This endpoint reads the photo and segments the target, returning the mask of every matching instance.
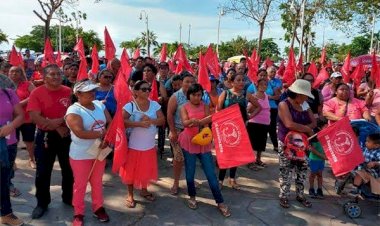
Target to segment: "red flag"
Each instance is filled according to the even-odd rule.
[[[329,75],[325,68],[326,67],[323,67],[316,78],[313,84],[313,88],[319,88],[319,87],[323,82],[329,78]]]
[[[136,48],[138,49],[135,49],[133,56],[133,59],[138,59],[136,58],[140,57],[140,48]]]
[[[315,80],[317,76],[318,72],[318,70],[316,65],[313,60],[310,64],[310,65],[307,72],[313,75],[314,79]]]
[[[176,70],[175,68],[172,60],[170,60],[168,61],[169,69],[172,73],[173,72]]]
[[[255,48],[252,52],[252,53],[250,58],[252,62],[255,61],[255,62],[259,62],[259,60],[260,62],[259,57],[257,53],[257,52]]]
[[[78,52],[79,58],[82,59],[80,60],[85,59],[85,52],[84,48],[83,39],[81,38],[80,37],[77,43],[74,47],[73,50]]]
[[[327,68],[332,68],[332,60],[330,59],[327,64],[326,67]]]
[[[346,57],[342,68],[341,69],[341,73],[343,77],[343,81],[346,83],[349,83],[350,81],[350,63],[351,59],[350,52],[349,52]]]
[[[186,54],[182,46],[182,44],[181,43],[178,47],[176,52],[173,57],[173,60],[179,61],[182,64],[181,67],[193,74],[194,72],[190,65],[186,56]],[[178,69],[178,66],[177,67]]]
[[[303,55],[301,52],[301,55],[299,57],[298,62],[296,66],[297,73],[298,72],[303,72],[304,68],[303,67]]]
[[[108,143],[114,144],[114,156],[112,169],[114,173],[119,172],[120,168],[125,164],[127,156],[127,140],[125,132],[124,120],[122,114],[122,109],[127,102],[131,101],[132,95],[130,90],[125,79],[125,75],[122,74],[123,70],[119,70],[115,83],[114,90],[115,99],[117,100],[117,108],[116,113],[104,138]]]
[[[42,67],[44,67],[50,64],[54,64],[55,62],[53,48],[51,42],[49,38],[46,38],[45,42],[44,51],[44,56],[42,64]]]
[[[160,62],[166,62],[167,58],[167,46],[165,42],[164,44],[163,42],[162,47],[160,54]]]
[[[326,49],[327,48],[323,47],[320,60],[321,65],[324,65],[326,61]]]
[[[56,64],[60,67],[62,67],[61,53],[58,49],[58,51],[56,59]]]
[[[284,60],[282,60],[279,66],[279,68],[277,72],[278,75],[282,77],[284,75],[285,69],[285,65]]]
[[[21,64],[20,59],[14,45],[13,44],[12,49],[9,56],[9,61],[11,65],[16,66],[20,66]]]
[[[80,60],[79,68],[78,70],[77,81],[80,81],[84,79],[88,79],[89,75],[88,77],[87,66],[87,62],[85,58]]]
[[[296,68],[295,57],[293,48],[290,48],[288,58],[288,62],[284,72],[283,81],[289,86],[296,80],[295,75],[296,77]]]
[[[121,68],[124,75],[126,81],[128,81],[129,77],[131,73],[132,69],[129,62],[129,57],[125,48],[124,48],[122,52],[122,54],[120,58]]]
[[[105,28],[104,32],[105,44],[105,58],[109,61],[116,57],[115,56],[116,49],[112,40],[111,36],[110,36],[108,31],[106,27]]]
[[[23,57],[21,52],[19,52],[18,55],[20,63],[21,66],[24,67],[24,62]]]
[[[99,71],[99,60],[97,48],[95,44],[94,45],[92,49],[91,55],[92,63],[91,71],[93,74],[97,74]]]
[[[379,88],[380,86],[380,72],[379,67],[377,63],[376,55],[375,51],[373,51],[372,56],[372,60],[371,77],[374,82],[375,82],[376,88]]]
[[[175,74],[178,75],[184,70],[183,63],[182,62],[178,62],[175,70]]]
[[[363,65],[361,61],[357,66],[354,71],[351,75],[351,79],[353,80],[355,88],[358,88],[360,86],[362,78],[365,76],[364,66]]]
[[[271,60],[269,56],[268,55],[265,61],[264,61],[261,67],[262,68],[266,69],[272,66],[273,65],[273,61]],[[252,57],[251,58],[252,60]]]
[[[218,58],[216,54],[213,50],[211,44],[210,44],[204,56],[204,62],[205,62],[208,69],[210,70],[211,74],[215,76],[215,77],[219,77],[221,71]]]
[[[157,102],[158,100],[158,90],[157,81],[158,80],[154,79],[151,85],[151,91],[149,95],[149,99],[150,99]]]
[[[332,170],[335,176],[340,176],[352,171],[355,167],[364,162],[364,158],[357,138],[352,128],[348,117],[344,117],[344,118],[340,120],[319,132],[317,136],[320,142],[332,168]]]
[[[247,164],[255,161],[255,159],[246,128],[243,120],[241,114],[239,106],[236,104],[212,115],[212,130],[214,139],[217,161],[220,169],[224,169],[238,166]]]
[[[201,51],[199,54],[199,64],[198,79],[198,83],[204,88],[202,89],[206,90],[209,94],[211,90],[211,84],[208,73],[207,68],[207,66],[205,60],[206,60],[204,55],[203,57]]]
[[[257,75],[258,71],[258,64],[259,62],[257,60],[258,58],[256,54],[256,50],[253,50],[253,52],[250,58],[247,56],[247,52],[245,50],[244,53],[245,57],[247,60],[247,66],[248,70],[247,75],[251,82],[256,83],[258,79]]]

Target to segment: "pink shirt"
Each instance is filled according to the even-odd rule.
[[[0,89],[0,101],[1,105],[0,112],[0,127],[7,124],[8,123],[10,123],[13,119],[14,106],[19,103],[19,99],[16,94],[14,90],[10,89],[6,89],[6,91]],[[7,140],[7,145],[15,144],[17,142],[15,130],[12,132]],[[7,91],[8,95],[5,93]]]
[[[324,102],[325,102],[329,100],[334,97],[335,92],[332,88],[332,84],[330,83],[328,84],[327,84],[322,88],[321,93],[323,97]],[[353,87],[349,85],[350,95],[351,100],[353,97],[354,99],[354,93],[352,88]]]
[[[379,107],[380,107],[380,90],[378,89],[374,89],[373,99],[372,103],[370,107],[370,112],[371,116],[375,116],[377,112]]]
[[[363,117],[363,113],[369,109],[365,106],[365,102],[361,100],[354,98],[353,98],[348,102],[347,107],[347,112],[346,109],[346,102],[340,100],[339,101],[337,97],[335,97],[324,103],[323,108],[323,113],[328,112],[334,113],[337,117],[342,117],[346,115],[349,117],[350,120],[357,119],[362,119]],[[346,114],[345,113],[346,110]]]
[[[268,125],[270,124],[270,107],[268,97],[265,93],[264,95],[265,95],[264,99],[257,98],[258,100],[259,105],[260,103],[261,108],[260,112],[250,119],[249,122],[261,124]]]
[[[181,148],[185,150],[191,154],[207,153],[207,152],[211,151],[212,145],[212,144],[202,146],[202,145],[193,144],[191,141],[194,136],[198,133],[199,133],[199,128],[197,127],[185,127],[184,131],[183,131],[179,134],[178,141],[181,147]],[[195,108],[189,104],[191,103],[189,102],[183,105],[183,106],[186,110],[188,114],[189,119],[202,119],[206,117],[205,112],[205,106],[202,101],[201,104],[197,107]]]

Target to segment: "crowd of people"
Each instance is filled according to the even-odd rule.
[[[294,83],[284,85],[276,65],[262,66],[257,74],[258,82],[251,82],[247,74],[247,59],[242,58],[239,63],[223,63],[221,75],[209,75],[212,91],[206,92],[198,82],[198,64],[193,62],[194,74],[186,71],[176,74],[171,71],[167,62],[157,62],[150,57],[131,59],[132,71],[127,82],[134,99],[124,106],[122,112],[128,143],[127,161],[119,174],[127,189],[126,208],[135,208],[134,189],[140,190],[140,196],[151,202],[156,201],[156,196],[148,190],[149,184],[158,180],[157,152],[164,152],[165,138],[169,139],[173,160],[173,184],[170,190],[171,195],[178,195],[181,175],[184,167],[188,194],[187,207],[197,209],[195,172],[197,158],[200,162],[218,209],[225,218],[231,215],[230,208],[225,204],[222,193],[225,178],[228,170],[230,188],[240,190],[237,178],[237,167],[219,169],[218,177],[215,173],[215,162],[212,153],[212,144],[202,145],[192,142],[192,138],[203,128],[210,126],[212,114],[237,104],[244,120],[251,144],[256,153],[256,161],[246,165],[251,170],[262,170],[268,166],[263,160],[262,153],[266,151],[268,134],[279,159],[279,180],[280,184],[279,203],[283,208],[290,208],[289,198],[293,169],[295,173],[296,200],[306,207],[313,206],[303,193],[309,168],[309,197],[314,198],[323,198],[323,173],[326,157],[320,144],[315,138],[310,141],[310,154],[299,160],[289,158],[288,133],[297,132],[310,137],[327,124],[333,123],[347,116],[351,119],[363,119],[380,124],[380,90],[375,88],[367,70],[359,88],[343,81],[339,63],[326,68],[330,77],[318,87],[314,87],[315,76],[307,72],[310,64],[305,64]],[[0,101],[2,105],[0,112],[1,172],[1,224],[20,225],[24,222],[12,213],[10,197],[20,196],[21,192],[12,183],[18,142],[22,139],[29,154],[29,166],[36,170],[35,183],[37,204],[32,213],[32,219],[42,218],[51,201],[50,188],[53,165],[57,156],[62,176],[62,202],[74,208],[73,225],[83,225],[85,209],[84,199],[87,183],[91,184],[92,212],[99,221],[106,222],[110,220],[103,205],[102,179],[107,160],[98,160],[90,149],[105,149],[109,144],[103,140],[108,127],[116,113],[117,105],[114,90],[114,83],[121,66],[120,61],[116,58],[107,63],[101,61],[99,73],[77,82],[79,64],[71,57],[62,58],[63,67],[52,64],[42,67],[40,60],[32,61],[28,54],[24,66],[12,66],[6,61],[0,62]],[[356,185],[368,182],[370,176],[378,178],[380,174],[380,136],[375,134],[368,137],[366,157],[368,171],[359,171],[355,179]],[[157,101],[149,99],[153,84],[157,85]],[[313,186],[317,178],[317,189]],[[300,139],[293,135],[294,140]]]

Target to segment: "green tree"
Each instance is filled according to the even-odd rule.
[[[153,44],[153,46],[158,46],[157,38],[156,34],[152,31],[149,30],[145,32],[141,32],[141,36],[137,38],[140,44],[140,46],[148,47],[146,49],[142,48],[141,50],[144,55],[147,51],[147,53],[150,57],[150,48]]]
[[[128,41],[124,41],[120,43],[120,47],[129,50],[130,53],[133,53],[136,49],[141,47],[141,43],[140,45],[138,38]]]
[[[280,58],[280,52],[277,43],[275,43],[273,38],[262,39],[262,48],[260,54],[261,59],[266,59],[264,58],[270,57],[273,61],[277,62]]]
[[[0,44],[3,42],[7,42],[8,43],[7,35],[0,29]]]
[[[243,19],[250,23],[254,20],[259,26],[259,33],[257,50],[259,54],[260,53],[264,29],[265,24],[270,13],[273,0],[228,0],[224,6],[227,13],[230,12],[235,14],[241,19]]]
[[[32,26],[32,31],[27,35],[19,36],[15,41],[15,45],[20,48],[28,48],[34,50],[38,52],[42,52],[44,47],[44,41],[43,36],[44,30],[44,26],[40,25]],[[89,53],[89,49],[96,43],[97,48],[101,49],[103,44],[102,40],[99,38],[97,33],[92,30],[87,31],[83,31],[83,28],[78,28],[79,37],[83,38],[84,45],[86,53]],[[73,47],[75,46],[76,42],[76,29],[69,26],[62,26],[63,42],[63,51],[69,52],[73,51]],[[50,27],[51,40],[53,46],[58,47],[58,25]]]
[[[355,37],[352,41],[350,45],[350,48],[351,56],[355,57],[360,55],[367,54],[370,47],[370,44],[371,40],[370,35],[366,34],[368,35],[359,36]]]

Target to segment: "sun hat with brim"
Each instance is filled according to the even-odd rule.
[[[95,83],[89,80],[85,80],[87,81],[81,81],[75,84],[73,90],[74,93],[81,92],[88,92],[98,88],[99,86]]]
[[[331,74],[330,78],[336,78],[343,77],[341,73],[339,72],[335,72]]]
[[[304,95],[309,97],[313,99],[314,99],[314,96],[311,92],[311,85],[309,81],[302,79],[297,79],[288,89],[292,92],[298,94]]]

